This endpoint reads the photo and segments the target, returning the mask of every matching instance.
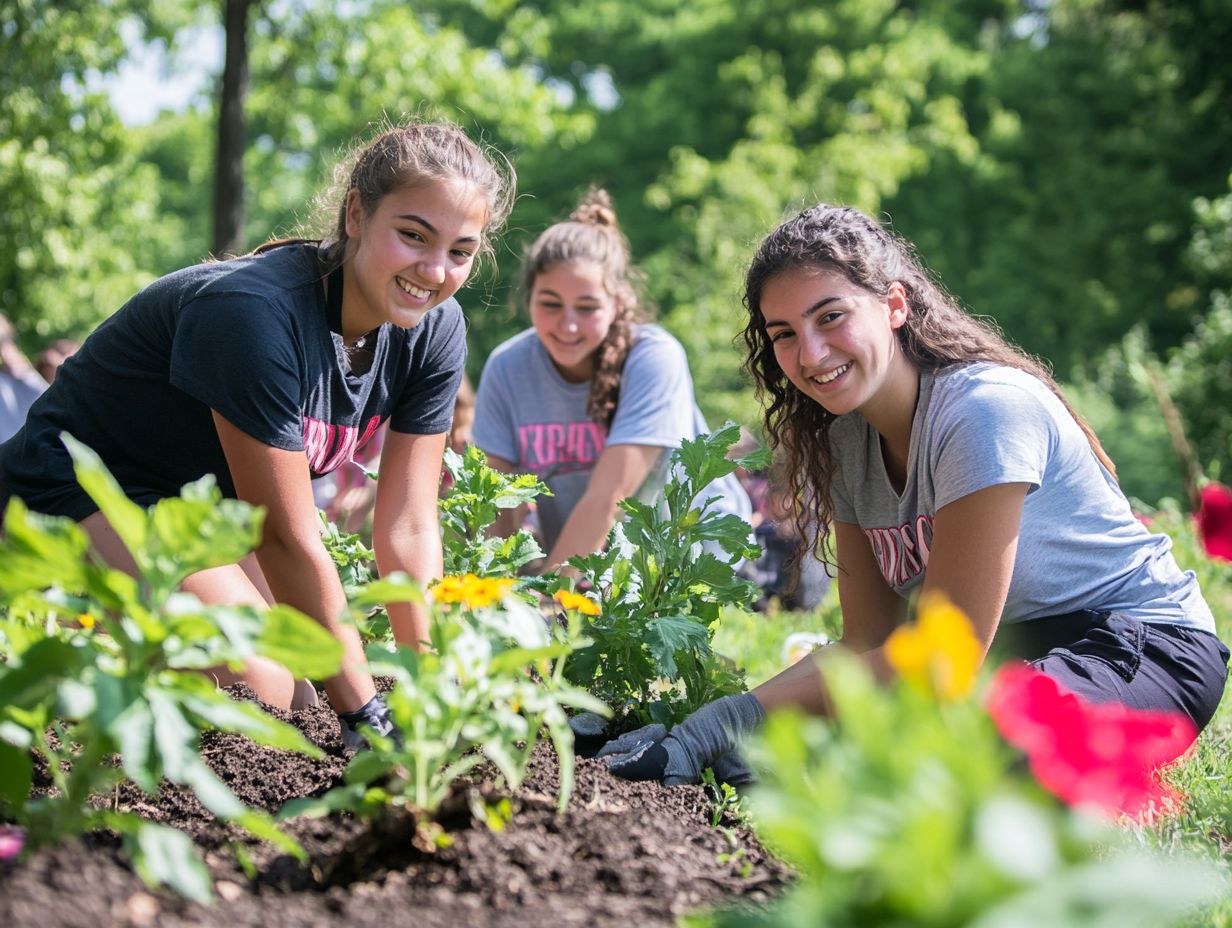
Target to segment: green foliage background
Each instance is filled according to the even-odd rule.
[[[507,153],[517,167],[522,195],[492,267],[468,291],[474,376],[492,347],[521,326],[508,288],[523,246],[595,181],[610,189],[663,321],[685,343],[708,419],[756,422],[756,409],[732,341],[741,327],[740,273],[759,237],[786,213],[818,200],[852,204],[888,218],[972,311],[991,316],[1022,346],[1049,359],[1112,449],[1128,493],[1150,501],[1181,494],[1179,475],[1152,399],[1123,374],[1138,349],[1165,355],[1167,377],[1204,467],[1229,472],[1232,386],[1228,292],[1232,285],[1232,100],[1229,93],[1232,0],[1186,3],[1157,0],[845,0],[804,5],[792,0],[603,0],[582,4],[558,0],[282,1],[259,4],[250,37],[246,225],[248,245],[305,225],[327,229],[333,210],[310,205],[345,145],[386,114],[448,115]],[[190,0],[96,4],[0,0],[0,219],[0,308],[14,320],[28,351],[59,335],[84,335],[145,281],[206,256],[216,101],[207,91],[186,112],[164,113],[148,126],[124,127],[104,94],[87,91],[132,53],[117,36],[126,22],[186,61],[194,54],[183,26],[219,23],[216,5]]]

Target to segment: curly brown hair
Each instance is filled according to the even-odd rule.
[[[778,274],[798,267],[837,272],[869,292],[885,297],[893,281],[902,284],[911,308],[906,323],[895,331],[904,355],[921,371],[934,371],[961,364],[990,362],[1021,370],[1038,378],[1052,390],[1085,433],[1095,455],[1115,478],[1115,467],[1092,430],[1065,399],[1046,365],[1008,342],[992,321],[969,315],[925,268],[912,246],[857,209],[819,204],[782,223],[762,241],[746,274],[744,302],[750,316],[743,332],[747,355],[744,366],[754,380],[757,398],[764,406],[765,430],[772,448],[784,457],[783,473],[794,500],[794,522],[808,549],[833,564],[829,541],[833,509],[830,493],[834,464],[828,433],[836,417],[794,387],[778,364],[760,305],[765,285]]]
[[[591,262],[601,269],[606,289],[616,303],[615,317],[605,338],[595,351],[587,408],[588,417],[605,428],[610,427],[618,405],[623,367],[634,342],[634,326],[649,319],[653,313],[641,294],[642,274],[631,264],[629,241],[620,230],[610,195],[605,190],[591,187],[567,220],[549,226],[531,246],[523,262],[521,288],[523,300],[528,300],[537,277],[552,268],[563,264]]]

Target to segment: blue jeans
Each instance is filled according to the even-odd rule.
[[[1057,680],[1067,689],[1093,702],[1118,702],[1135,709],[1170,711],[1185,714],[1200,731],[1212,718],[1221,700],[1228,673],[1229,649],[1215,635],[1200,630],[1169,624],[1144,623],[1117,613],[1087,610],[1073,613],[1005,625],[999,629],[992,648],[994,656],[1020,658]]]

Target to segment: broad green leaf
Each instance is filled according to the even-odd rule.
[[[126,843],[135,869],[148,885],[164,885],[186,898],[205,905],[213,904],[214,899],[210,874],[200,858],[193,842],[186,834],[171,827],[142,820],[134,829],[125,831]]]
[[[154,746],[165,775],[174,781],[184,783],[186,778],[200,763],[196,751],[197,729],[185,719],[180,708],[172,696],[157,689],[149,689],[146,694],[153,721]],[[199,796],[206,805],[206,797]]]
[[[273,818],[265,812],[248,808],[231,820],[254,836],[270,843],[302,861],[308,861],[308,854],[295,839],[278,828]]]
[[[0,808],[6,806],[15,811],[23,807],[30,792],[33,780],[33,765],[29,750],[17,747],[0,739]]]
[[[357,753],[348,764],[344,774],[344,780],[346,784],[370,783],[383,776],[396,766],[397,760],[381,752],[369,750]]]
[[[86,659],[83,649],[56,638],[49,638],[36,644],[9,663],[0,665],[0,705],[30,709],[54,698],[61,679],[79,675]]]
[[[46,516],[30,512],[19,498],[13,496],[5,510],[3,536],[0,540],[0,597],[9,602],[22,593],[58,587],[72,593],[81,593],[86,585],[85,562],[89,544],[88,537],[80,527],[70,519]]]
[[[262,628],[255,645],[256,653],[284,665],[296,678],[326,679],[338,672],[342,660],[342,646],[330,632],[317,622],[292,607],[282,604],[275,604],[262,614]]]
[[[148,517],[143,509],[128,498],[95,452],[65,431],[61,436],[74,462],[74,469],[79,483],[99,508],[137,563],[141,567],[146,559],[146,544],[148,536]]]
[[[322,817],[336,811],[347,811],[356,812],[363,808],[366,789],[365,780],[348,785],[336,788],[319,797],[311,797],[292,800],[284,804],[277,814],[277,820],[282,821],[298,816],[314,818]]]
[[[353,604],[362,609],[402,602],[417,604],[425,603],[423,593],[418,584],[403,573],[395,573],[386,578],[374,580],[358,593]]]
[[[238,500],[224,500],[214,484],[214,477],[208,476],[184,487],[183,496],[162,499],[150,510],[150,555],[167,582],[174,586],[191,573],[212,567],[239,562],[259,544],[263,511]]]
[[[179,686],[170,691],[185,710],[217,729],[244,734],[258,744],[270,747],[298,752],[314,758],[323,757],[322,751],[293,726],[278,720],[253,703],[236,700],[208,685],[209,681],[203,680],[210,688],[202,689]]]
[[[134,782],[150,795],[158,795],[160,780],[159,763],[152,754],[154,730],[154,716],[149,704],[138,696],[132,699],[124,708],[115,715],[106,728],[116,742],[124,771]],[[106,698],[114,698],[109,691]]]
[[[237,821],[250,811],[201,759],[195,753],[181,766],[178,777],[171,777],[174,781],[191,788],[202,805],[219,818],[229,821]]]
[[[653,619],[646,624],[646,641],[656,665],[662,676],[670,680],[676,679],[679,673],[675,658],[676,652],[687,649],[703,653],[708,650],[708,630],[691,619],[683,616],[666,616]]]

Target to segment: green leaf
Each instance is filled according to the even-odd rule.
[[[128,498],[95,452],[65,431],[61,437],[74,461],[74,469],[79,483],[99,508],[139,566],[146,560],[146,546],[148,535],[148,517],[143,509]]]
[[[187,899],[207,905],[214,901],[210,874],[198,854],[194,843],[186,834],[170,827],[141,820],[136,829],[124,831],[125,843],[137,872],[148,885],[165,885]]]
[[[86,658],[83,650],[57,638],[48,638],[36,644],[6,664],[0,664],[0,706],[14,706],[29,710],[55,698],[60,680],[80,675]]]
[[[663,677],[673,681],[679,674],[675,656],[678,651],[689,650],[704,653],[709,650],[707,629],[686,616],[666,616],[653,619],[646,624],[646,641],[657,668]]]
[[[388,577],[374,580],[358,593],[353,602],[356,608],[364,609],[396,603],[404,603],[421,604],[425,602],[422,590],[418,584],[403,573],[395,573]]]
[[[255,643],[256,653],[283,665],[296,677],[323,679],[336,674],[342,663],[342,646],[327,629],[311,618],[286,604],[275,604],[262,614],[263,623],[259,637]]]
[[[24,805],[32,787],[33,777],[33,765],[29,750],[17,747],[5,741],[0,740],[0,808],[6,807],[14,812],[19,811]]]
[[[284,804],[277,814],[277,820],[284,821],[295,816],[304,816],[312,818],[319,818],[336,811],[358,812],[365,807],[366,781],[358,782],[333,789],[319,797],[311,797],[292,800]]]
[[[72,592],[82,592],[86,585],[86,553],[90,547],[88,537],[78,524],[67,518],[53,517],[30,512],[19,498],[13,496],[5,510],[3,536],[0,540],[0,597],[9,602],[22,593],[56,587]]]
[[[357,753],[349,763],[344,773],[344,782],[349,785],[362,784],[369,784],[386,775],[397,763],[396,759],[381,752],[369,750]]]
[[[139,697],[134,699],[115,715],[106,728],[117,744],[125,773],[149,795],[158,795],[160,776],[153,752],[154,716],[149,704]]]
[[[202,678],[207,688],[181,685],[169,690],[185,710],[216,729],[239,733],[264,746],[297,752],[315,758],[323,757],[321,749],[307,739],[296,727],[278,720],[254,703],[239,701],[216,689]]]
[[[184,718],[181,710],[173,698],[157,689],[151,688],[147,693],[148,704],[152,715],[154,744],[158,759],[166,776],[176,782],[185,783],[187,778],[200,762],[196,753],[197,729]],[[205,798],[199,796],[207,806]]]

